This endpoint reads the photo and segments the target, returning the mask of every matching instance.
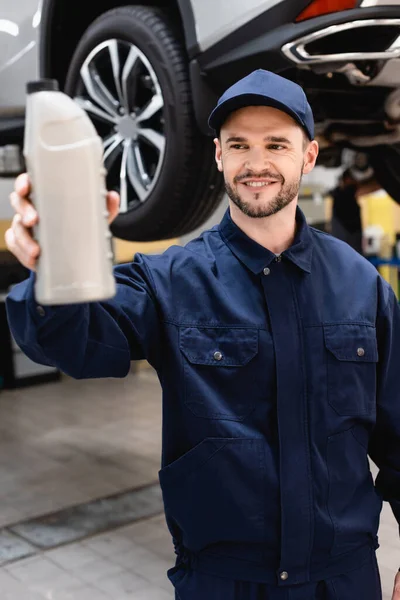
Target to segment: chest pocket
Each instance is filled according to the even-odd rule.
[[[253,329],[197,328],[192,327],[180,329],[180,349],[183,355],[184,369],[185,404],[196,417],[212,419],[224,419],[240,421],[252,412],[255,406],[255,394],[250,394],[252,373],[254,368],[252,362],[258,353],[258,330]]]
[[[327,353],[327,370],[328,400],[333,409],[341,416],[356,416],[368,415],[373,411],[376,399],[376,364],[378,360],[378,353],[375,327],[369,326],[348,324],[324,325],[324,336]]]

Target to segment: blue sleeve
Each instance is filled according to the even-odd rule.
[[[129,372],[131,360],[146,359],[158,370],[160,366],[160,322],[156,297],[153,289],[151,276],[143,256],[139,254],[132,263],[118,266],[114,270],[117,286],[116,296],[109,301],[59,306],[37,306],[34,295],[34,273],[28,279],[14,287],[6,300],[7,317],[11,331],[17,343],[26,355],[36,362],[56,367],[63,372],[77,379],[84,378],[123,377]]]
[[[380,306],[381,306],[377,319],[377,330],[379,357],[377,384],[377,414],[376,425],[371,439],[369,451],[371,457],[379,469],[376,484],[377,489],[390,504],[396,519],[400,525],[400,310],[398,302],[392,289],[388,284],[381,282],[382,290]]]

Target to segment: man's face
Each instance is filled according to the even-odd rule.
[[[235,111],[228,117],[221,130],[220,140],[216,139],[216,159],[219,170],[224,174],[226,189],[231,201],[246,215],[252,218],[264,218],[276,213],[292,202],[297,199],[302,176],[314,167],[318,152],[318,143],[306,140],[303,131],[289,115],[274,108],[262,106],[251,106]]]

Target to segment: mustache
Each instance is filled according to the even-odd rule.
[[[246,179],[260,179],[264,178],[273,179],[279,182],[284,183],[284,178],[279,174],[266,170],[260,173],[256,173],[249,171],[234,178],[234,183],[238,183]]]

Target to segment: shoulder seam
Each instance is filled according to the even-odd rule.
[[[154,279],[148,266],[145,261],[144,259],[143,262],[144,268],[152,286],[153,286],[155,295],[158,301],[159,297],[157,287]]]

